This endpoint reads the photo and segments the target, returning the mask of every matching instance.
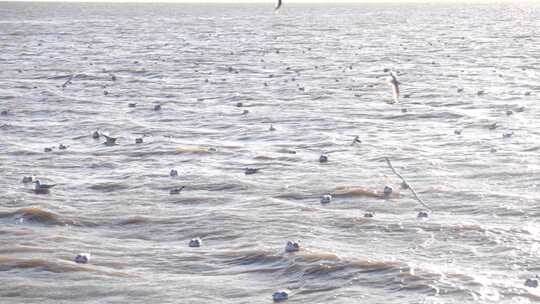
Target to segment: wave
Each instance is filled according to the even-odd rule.
[[[0,218],[12,218],[15,223],[22,224],[32,224],[55,225],[64,225],[79,226],[92,227],[97,225],[96,223],[84,220],[76,219],[78,220],[63,217],[53,212],[42,209],[38,207],[25,207],[27,208],[22,208],[15,211],[0,212]]]
[[[38,258],[31,258],[27,259],[21,258],[17,258],[6,256],[0,256],[0,271],[7,271],[21,269],[31,269],[37,271],[44,271],[56,273],[85,272],[93,273],[118,277],[129,277],[132,275],[122,272],[95,268],[95,266],[90,264],[86,265],[81,265],[74,262],[49,260]]]

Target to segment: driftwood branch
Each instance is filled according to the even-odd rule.
[[[417,193],[414,189],[405,179],[400,173],[398,173],[392,165],[389,159],[390,158],[385,157],[385,159],[388,165],[395,175],[397,175],[409,189],[410,189],[417,201],[429,210],[432,211],[432,209],[419,197]]]

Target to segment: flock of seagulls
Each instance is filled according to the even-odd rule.
[[[37,194],[48,194],[52,188],[56,186],[55,184],[44,184],[33,175],[31,176],[24,176],[22,180],[24,184],[34,183],[33,192]],[[385,69],[389,74],[387,81],[391,88],[394,103],[399,103],[400,99],[400,83],[395,72]],[[113,146],[117,144],[117,138],[96,131],[92,133],[92,138],[96,139],[105,138],[103,144],[107,146]],[[285,252],[292,253],[300,251],[300,247],[299,242],[287,241],[285,248]],[[90,262],[90,253],[80,253],[74,258],[74,262],[82,264],[86,264]],[[275,302],[279,302],[287,300],[289,296],[286,291],[277,291],[271,296]],[[523,285],[533,288],[539,287],[538,277],[527,279]],[[202,247],[203,241],[199,238],[194,238],[189,241],[188,246],[195,248]],[[321,195],[320,204],[327,204],[331,202],[333,198],[331,194]],[[251,175],[259,172],[260,168],[248,168],[244,168],[245,175]],[[77,75],[72,75],[61,85],[62,89],[73,82]],[[385,186],[382,192],[384,197],[389,197],[393,191],[391,187]],[[181,193],[185,186],[170,189],[170,195],[176,195]],[[328,155],[322,153],[319,158],[319,163],[324,163],[328,162]],[[277,13],[282,7],[282,0],[278,0],[273,12]],[[430,214],[426,211],[422,211],[418,213],[418,218],[427,218]],[[351,145],[361,144],[360,136],[355,136]],[[171,169],[169,173],[170,177],[177,177],[179,172],[175,169]],[[488,129],[493,130],[499,127],[498,123],[494,123],[488,126]],[[369,218],[374,217],[373,212],[366,212],[363,217]],[[158,104],[153,107],[153,111],[160,111],[162,105]],[[59,151],[69,148],[61,143],[58,147]],[[135,143],[143,143],[143,137],[135,138]],[[56,147],[45,147],[44,152],[50,152]],[[513,132],[503,134],[504,138],[513,136]],[[129,103],[127,107],[135,108],[137,103]],[[455,135],[461,135],[461,130],[454,130]],[[410,186],[404,181],[402,185],[404,189]],[[269,131],[276,131],[275,127],[270,125]],[[5,110],[0,113],[2,115],[8,115],[8,111]],[[478,91],[476,95],[483,95],[485,91]],[[242,107],[243,103],[237,103],[237,107]],[[506,114],[511,115],[514,113],[510,110]],[[249,113],[249,110],[244,110],[243,114]],[[522,106],[517,112],[524,111]],[[111,79],[116,80],[116,78],[113,74]],[[464,89],[458,89],[461,93]]]

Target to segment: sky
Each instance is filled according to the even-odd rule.
[[[326,3],[330,4],[335,3],[386,3],[398,2],[400,3],[409,2],[423,2],[427,3],[456,2],[466,3],[489,2],[540,2],[540,0],[283,0],[284,4],[287,3]],[[158,3],[166,2],[189,3],[276,3],[278,0],[0,0],[0,2],[7,1],[15,1],[24,2],[35,1],[58,2],[135,2]]]
[[[294,3],[324,3],[328,4],[339,3],[519,3],[523,4],[532,3],[540,3],[540,0],[283,0],[283,4]],[[278,0],[0,0],[0,2],[8,2],[12,1],[19,2],[123,2],[134,3],[132,2],[141,3],[266,3],[270,5],[275,5]]]

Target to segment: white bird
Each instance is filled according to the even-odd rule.
[[[397,79],[395,74],[391,71],[390,72],[390,77],[388,80],[388,82],[392,87],[394,102],[397,103],[399,102],[400,91],[399,90],[399,84],[400,84]]]
[[[39,180],[36,180],[32,183],[36,184],[34,186],[34,193],[39,194],[44,194],[49,193],[49,190],[55,186],[57,185],[53,184],[50,184],[52,185],[46,184],[41,184]]]

